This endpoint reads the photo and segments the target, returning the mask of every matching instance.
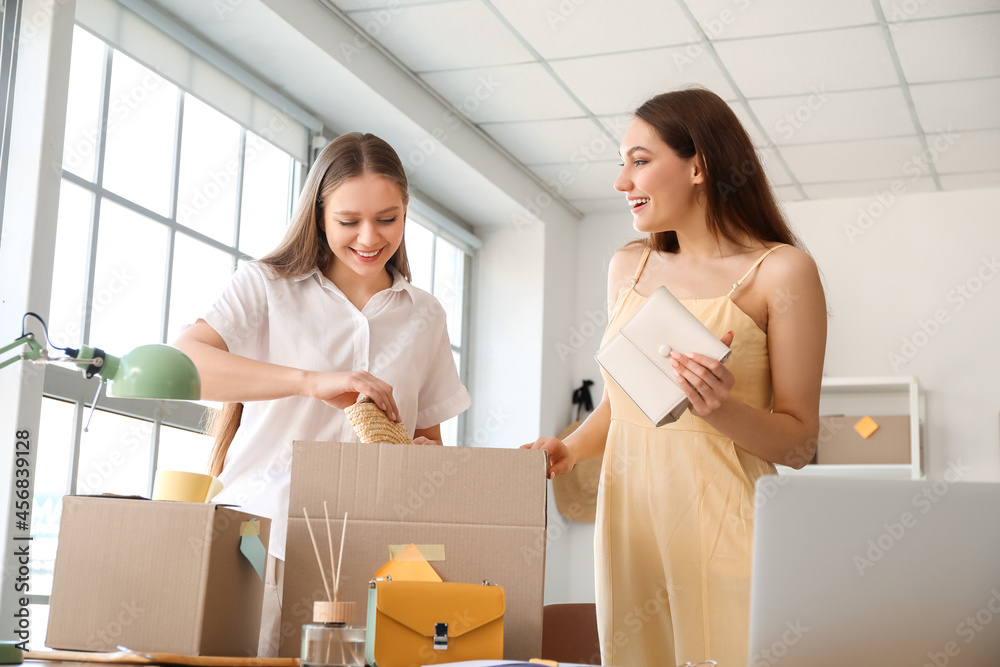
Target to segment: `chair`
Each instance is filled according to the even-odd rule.
[[[596,607],[594,603],[546,604],[543,609],[543,633],[541,658],[549,660],[594,665],[601,665],[596,615]]]

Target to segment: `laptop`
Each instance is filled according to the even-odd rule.
[[[852,479],[813,477],[765,477],[758,481],[751,605],[749,667],[846,667],[850,666],[979,667],[1000,665],[1000,484],[958,481],[963,469],[952,467],[947,480],[929,481]]]

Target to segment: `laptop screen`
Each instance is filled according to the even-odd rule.
[[[943,481],[845,479],[813,477],[767,477],[759,480],[751,600],[750,666],[812,667],[857,665],[890,666],[1000,665],[1000,484],[960,482],[961,469],[953,467]]]

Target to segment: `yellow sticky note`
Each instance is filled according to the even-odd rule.
[[[854,428],[862,438],[866,439],[870,437],[874,432],[878,430],[879,426],[870,416],[866,416],[854,424]]]
[[[439,575],[421,554],[415,545],[411,543],[409,546],[384,565],[375,573],[374,578],[383,578],[390,575],[394,581],[442,581]]]

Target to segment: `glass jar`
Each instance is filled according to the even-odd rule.
[[[316,623],[302,626],[301,667],[363,667],[365,663],[365,628],[348,626],[343,623]]]

